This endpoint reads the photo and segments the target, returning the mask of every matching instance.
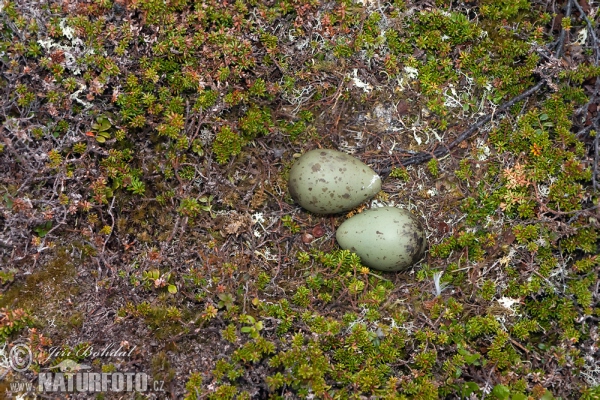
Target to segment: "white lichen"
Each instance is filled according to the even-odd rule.
[[[516,299],[507,297],[503,297],[497,300],[500,305],[506,309],[511,311],[512,315],[516,315],[516,309],[513,309],[513,306],[520,303],[520,299]]]
[[[352,81],[357,88],[361,89],[365,92],[369,92],[374,89],[373,88],[369,83],[366,83],[362,81],[358,78],[358,69],[354,68],[356,69],[353,69],[353,74]]]
[[[418,78],[419,74],[419,73],[418,69],[409,66],[405,66],[404,69],[405,74],[406,72],[406,77],[410,79],[414,79]]]

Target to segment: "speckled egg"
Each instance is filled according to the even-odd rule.
[[[341,224],[336,233],[336,238],[341,248],[355,252],[361,259],[364,265],[382,271],[398,271],[406,269],[421,259],[426,248],[426,236],[422,225],[418,218],[408,211],[393,207],[382,207],[368,210],[352,217]]]
[[[350,210],[377,194],[381,189],[381,180],[378,174],[360,160],[345,153],[328,149],[315,149],[307,152],[297,159],[290,171],[288,185],[290,194],[295,201],[304,208],[316,214],[332,214]]]

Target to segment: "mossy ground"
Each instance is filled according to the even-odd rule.
[[[74,354],[77,349],[118,344],[132,352],[128,357],[76,359],[97,371],[146,372],[165,390],[135,394],[135,398],[238,399],[462,398],[531,399],[600,398],[598,212],[597,176],[599,86],[597,8],[591,2],[483,1],[453,2],[276,0],[270,1],[105,0],[39,3],[0,0],[2,88],[0,144],[0,340],[8,344],[24,341],[33,350],[33,365],[26,373],[7,373],[2,388],[12,397],[10,382],[37,382],[37,373],[69,357],[47,357],[53,346]],[[375,202],[402,205],[424,219],[430,247],[425,258],[408,272],[389,274],[367,269],[354,254],[338,249],[334,232],[347,215],[320,217],[298,208],[287,193],[287,172],[298,154],[320,146],[354,154],[384,176],[384,185]],[[537,88],[508,107],[503,104],[533,87]],[[123,394],[103,393],[97,398],[119,398]],[[482,120],[474,134],[462,134]]]

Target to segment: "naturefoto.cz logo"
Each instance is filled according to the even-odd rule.
[[[91,372],[91,366],[84,364],[80,364],[73,360],[66,358],[56,365],[48,368],[42,368],[38,374],[37,392],[130,392],[163,391],[163,381],[152,381],[146,373],[124,372]],[[19,343],[9,346],[5,343],[0,349],[0,380],[11,370],[15,372],[25,372],[32,364],[32,352],[26,344]],[[30,391],[34,386],[28,383],[25,385],[21,382],[11,382],[11,388],[13,392]]]
[[[80,371],[91,369],[90,365],[80,364],[72,360],[66,359],[59,364],[49,369],[55,369],[59,372],[40,372],[38,376],[38,392],[133,392],[131,391],[143,392],[149,390],[149,383],[148,375],[144,373],[138,373],[128,372],[124,373],[118,372],[105,373],[85,372]],[[156,390],[161,390],[163,387],[152,387]]]

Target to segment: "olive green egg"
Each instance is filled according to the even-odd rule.
[[[345,153],[328,149],[315,149],[307,152],[297,159],[290,170],[288,184],[289,191],[293,199],[301,206],[307,210],[317,214],[333,214],[351,210],[372,197],[381,190],[381,180],[378,174],[365,164],[356,158]]]
[[[383,207],[367,210],[348,219],[340,225],[336,233],[336,238],[341,248],[354,252],[360,257],[363,264],[371,268],[383,271],[399,271],[407,269],[421,259],[426,249],[426,237],[422,224],[417,217],[408,211],[393,207]]]

